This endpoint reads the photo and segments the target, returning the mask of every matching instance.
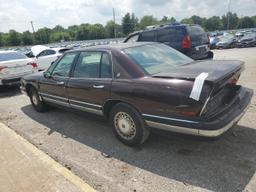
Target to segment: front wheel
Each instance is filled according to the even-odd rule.
[[[29,94],[30,100],[32,104],[32,105],[37,112],[45,112],[47,110],[47,106],[43,101],[41,97],[39,96],[38,92],[35,88],[31,88]]]
[[[126,145],[133,146],[140,144],[141,144],[148,138],[150,131],[148,127],[147,128],[139,112],[129,105],[124,103],[120,103],[116,105],[115,105],[113,109],[111,110],[110,119],[109,118],[111,126],[112,124],[113,131],[117,138]]]

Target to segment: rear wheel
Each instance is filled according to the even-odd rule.
[[[37,112],[45,112],[47,110],[47,106],[43,101],[41,97],[39,96],[38,92],[35,88],[31,88],[29,92],[30,102],[31,100],[32,105]]]
[[[148,138],[150,131],[148,127],[147,128],[142,118],[138,112],[134,108],[127,104],[123,103],[118,103],[120,104],[115,105],[110,114],[110,122],[112,126],[113,130],[114,133],[119,140],[125,144],[131,146],[141,144]]]

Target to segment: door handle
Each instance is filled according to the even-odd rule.
[[[93,88],[100,89],[104,88],[104,85],[93,85]]]
[[[61,81],[62,82],[58,82],[55,84],[60,85],[64,85],[65,83]]]

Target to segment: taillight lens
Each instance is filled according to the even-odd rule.
[[[191,48],[191,39],[189,35],[186,35],[183,39],[182,44],[182,48],[187,49]]]
[[[0,72],[4,69],[8,67],[5,66],[0,66]]]
[[[36,62],[31,62],[27,64],[30,65],[34,68],[37,68],[38,66]]]

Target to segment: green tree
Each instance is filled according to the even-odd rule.
[[[255,26],[254,23],[253,19],[247,16],[242,18],[241,18],[238,23],[238,28],[253,28]]]
[[[139,23],[140,29],[144,29],[148,26],[150,26],[158,24],[158,20],[151,15],[150,16],[146,16],[142,17]]]
[[[77,34],[77,40],[85,40],[89,39],[89,33],[91,25],[87,23],[88,24],[81,24],[78,29]]]
[[[108,21],[105,27],[106,33],[106,37],[109,38],[114,38],[115,34],[113,33],[115,33],[114,29],[116,29],[115,26],[115,25],[114,21],[110,20],[112,21]]]
[[[10,30],[9,33],[8,37],[8,41],[9,45],[13,46],[17,46],[21,44],[21,41],[20,34],[14,30]]]
[[[56,25],[52,30],[52,31],[57,32],[64,32],[66,30],[60,25]]]
[[[76,40],[77,39],[77,35],[79,28],[79,26],[77,25],[71,25],[73,26],[69,26],[67,29],[68,32],[70,36],[71,40]]]
[[[52,32],[51,29],[44,27],[46,28],[42,28],[40,29],[36,32],[35,33],[35,40],[37,44],[46,44],[50,43],[50,36]]]
[[[159,24],[173,24],[177,22],[175,18],[174,17],[168,18],[167,16],[163,16],[163,17],[159,22]]]
[[[0,47],[4,46],[4,41],[2,33],[0,33]]]
[[[208,31],[222,30],[223,28],[223,24],[220,18],[221,17],[215,16],[212,17],[206,20],[204,24],[204,28]]]
[[[33,34],[31,32],[27,31],[26,31],[22,33],[21,38],[23,45],[32,45],[33,43]]]
[[[181,20],[181,23],[186,24],[194,24],[192,19],[190,18],[185,18]]]
[[[222,16],[222,22],[225,30],[226,29],[229,27],[229,30],[230,29],[237,29],[238,25],[239,19],[236,13],[228,12],[228,13]],[[228,15],[229,17],[229,26],[228,25]]]
[[[122,19],[122,23],[123,33],[126,35],[134,31],[133,26],[131,19],[130,13],[127,13]]]

